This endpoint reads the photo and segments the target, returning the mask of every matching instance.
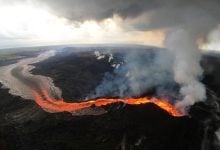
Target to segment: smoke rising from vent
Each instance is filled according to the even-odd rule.
[[[155,1],[157,2],[154,9],[148,11],[148,21],[138,26],[142,29],[148,30],[165,28],[167,30],[166,37],[164,44],[171,54],[172,58],[164,59],[164,55],[158,59],[154,59],[150,62],[150,66],[147,65],[150,59],[148,58],[141,62],[142,56],[133,54],[126,56],[126,64],[117,70],[115,70],[114,77],[113,79],[112,75],[106,74],[102,84],[98,86],[96,91],[100,96],[106,93],[117,93],[121,96],[127,96],[126,92],[132,95],[138,95],[151,88],[156,86],[157,87],[163,86],[171,82],[172,78],[180,87],[179,95],[183,97],[176,103],[176,107],[180,109],[184,112],[190,106],[199,101],[202,101],[206,99],[206,91],[204,86],[200,81],[203,71],[200,65],[201,52],[200,51],[197,44],[197,40],[202,37],[207,38],[210,32],[217,27],[219,19],[217,17],[220,13],[216,6],[219,2],[215,0],[207,1],[202,0],[200,1],[184,1],[176,0],[178,1],[169,0],[164,2],[160,1]],[[174,63],[170,65],[169,61]],[[170,72],[170,66],[173,70]],[[169,72],[169,74],[165,73]]]
[[[180,94],[184,97],[182,101],[176,103],[176,107],[180,109],[184,112],[186,107],[194,104],[195,102],[205,100],[206,96],[205,88],[204,86],[199,80],[202,75],[203,71],[200,65],[200,61],[201,55],[197,45],[196,44],[196,37],[195,35],[190,33],[186,30],[177,28],[176,30],[172,30],[171,32],[167,34],[166,43],[165,43],[167,48],[172,52],[174,59],[173,68],[175,81],[181,86],[180,90]]]
[[[121,64],[115,68],[113,73],[107,72],[104,76],[102,83],[96,88],[96,93],[93,97],[113,96],[127,97],[134,96],[138,96],[156,87],[158,91],[163,89],[170,90],[167,88],[172,88],[173,86],[172,60],[173,60],[171,55],[169,51],[167,51],[160,49],[150,47],[144,50],[132,48],[132,51],[126,52],[119,62],[114,62],[115,58],[112,63]]]
[[[201,52],[198,47],[197,41],[201,36],[207,38],[211,30],[213,30],[217,25],[218,20],[216,15],[219,14],[219,10],[217,10],[215,5],[219,2],[212,0],[214,1],[189,1],[185,2],[175,1],[171,1],[165,2],[166,5],[155,10],[152,14],[149,26],[151,28],[155,27],[162,28],[168,28],[164,45],[172,53],[174,61],[173,64],[174,81],[180,85],[180,89],[179,93],[183,98],[176,103],[176,107],[186,113],[188,107],[199,101],[202,101],[206,99],[206,91],[204,85],[200,81],[203,71],[200,65]],[[169,16],[166,15],[169,14]]]

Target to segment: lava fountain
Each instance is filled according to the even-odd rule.
[[[166,99],[150,98],[145,97],[141,98],[124,98],[126,99],[118,98],[103,98],[86,101],[71,103],[66,102],[62,99],[59,100],[53,99],[45,89],[41,89],[40,93],[35,90],[32,89],[32,90],[36,103],[45,110],[52,112],[72,112],[87,108],[94,106],[98,107],[119,102],[120,102],[131,105],[137,105],[149,103],[153,103],[165,110],[173,116],[180,116],[184,115],[177,110],[176,110],[174,106],[169,103],[168,102]]]

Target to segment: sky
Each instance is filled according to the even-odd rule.
[[[204,48],[213,49],[219,49],[220,45],[218,40],[219,34],[218,20],[216,16],[220,15],[218,0],[184,0],[169,0],[165,1],[161,0],[6,0],[0,0],[0,48],[31,46],[49,45],[68,44],[97,44],[102,43],[139,44],[163,47],[166,35],[170,28],[183,25],[192,27],[194,30],[198,24],[202,25],[202,29],[204,29],[198,39],[202,39],[200,43]]]

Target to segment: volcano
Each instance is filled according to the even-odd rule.
[[[105,149],[128,150],[132,149],[137,150],[141,149],[152,150],[198,150],[205,149],[217,150],[218,146],[215,134],[219,124],[218,115],[216,89],[212,87],[212,80],[207,80],[208,76],[203,81],[210,84],[208,91],[208,99],[206,103],[198,103],[189,108],[188,114],[181,113],[174,105],[175,100],[179,98],[175,94],[179,87],[168,82],[158,91],[154,87],[139,95],[115,96],[114,90],[101,97],[95,97],[95,88],[99,85],[106,74],[105,72],[114,74],[115,64],[123,64],[123,52],[117,50],[114,60],[114,64],[109,63],[108,57],[101,59],[97,59],[93,50],[80,52],[72,51],[68,48],[49,58],[41,62],[33,64],[36,68],[31,70],[31,74],[23,74],[29,68],[22,63],[22,67],[14,70],[12,65],[12,71],[20,71],[18,79],[22,79],[22,84],[29,87],[28,94],[33,96],[33,100],[27,100],[17,96],[12,96],[8,90],[4,88],[0,90],[1,99],[0,104],[0,115],[0,149],[7,150],[22,149],[20,150],[37,149],[70,149],[85,150],[92,149],[97,150]],[[147,54],[151,59],[155,54],[151,50],[143,51],[142,50],[140,55]],[[52,81],[39,78],[43,80],[37,80],[39,75],[47,78],[51,77]],[[213,65],[207,60],[201,63],[204,65]],[[207,74],[212,75],[217,82],[218,78],[208,70]],[[59,87],[62,95],[57,90],[54,86]],[[49,85],[43,82],[49,81]],[[16,77],[15,73],[12,77]],[[116,89],[118,87],[111,87]]]
[[[33,70],[33,74],[43,74],[49,76],[53,78],[55,84],[62,88],[62,94],[64,98],[61,103],[65,104],[79,102],[83,101],[83,95],[89,95],[101,81],[106,71],[109,72],[113,72],[114,68],[109,66],[108,57],[98,60],[93,57],[93,51],[72,53],[71,51],[77,49],[73,48],[65,48],[62,52],[54,57],[47,60],[43,62],[36,64],[37,68]],[[205,103],[199,103],[192,107],[189,111],[190,118],[186,116],[182,118],[187,118],[190,120],[194,120],[198,126],[196,128],[196,135],[202,136],[206,134],[210,137],[205,138],[205,144],[206,149],[215,149],[215,145],[213,148],[213,142],[216,141],[215,132],[217,128],[216,127],[219,121],[213,114],[216,114],[218,110],[214,109],[217,107],[215,101],[217,101],[214,93],[218,93],[218,88],[214,88],[217,86],[211,86],[219,82],[217,75],[219,73],[214,73],[211,71],[216,71],[216,66],[220,63],[216,63],[218,57],[211,54],[207,55],[204,55],[201,63],[205,71],[205,77],[203,81],[213,92],[208,92],[208,101]],[[172,103],[172,99],[177,98],[173,92],[177,91],[178,87],[169,83],[163,88],[162,94],[158,100],[166,103],[169,99],[171,100],[169,105],[173,108],[178,115],[173,116],[180,116],[179,112],[173,107]],[[156,90],[153,87],[143,94],[133,98],[149,97],[149,101],[153,96],[154,98]],[[123,59],[123,52],[114,47],[115,51],[112,53],[116,53],[115,58],[115,62],[118,63]],[[155,56],[155,51],[147,50],[148,51],[142,50],[140,51],[141,55],[148,55],[150,58]],[[126,98],[111,97],[111,94],[106,96],[110,99],[119,100],[125,100]],[[95,114],[100,111],[92,100],[91,106],[96,110]],[[107,105],[107,107],[116,106],[112,109],[118,108],[118,104],[116,101],[116,104],[112,103]],[[80,115],[86,113],[93,112],[91,108],[82,113],[80,111]],[[142,105],[149,105],[147,103],[139,105],[130,105],[136,107],[142,107]],[[83,73],[78,70],[83,67]],[[204,131],[207,125],[209,129]],[[212,66],[213,70],[210,70],[210,66]],[[214,81],[208,82],[212,78]],[[53,103],[57,99],[52,99]],[[69,66],[64,68],[61,66]],[[81,77],[81,81],[77,79]],[[209,120],[207,124],[203,124]],[[197,140],[203,143],[204,141]],[[98,49],[102,50],[102,47]],[[68,67],[68,73],[66,73]],[[173,93],[174,97],[171,97]],[[153,103],[149,103],[150,106]],[[54,112],[60,112],[59,110]],[[128,51],[130,49],[125,49]],[[210,79],[209,76],[212,76]],[[162,108],[164,110],[168,111]]]

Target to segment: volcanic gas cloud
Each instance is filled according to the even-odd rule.
[[[169,104],[167,100],[164,99],[150,98],[145,97],[141,98],[129,98],[123,99],[103,98],[86,101],[79,102],[75,103],[68,103],[63,100],[62,99],[58,100],[53,99],[45,89],[41,89],[41,91],[40,93],[34,90],[32,90],[33,94],[35,98],[36,103],[45,110],[52,112],[62,112],[66,111],[68,112],[72,112],[93,106],[99,107],[102,106],[115,103],[120,102],[131,105],[136,105],[148,103],[153,103],[170,113],[171,115],[176,116],[180,116],[184,115],[182,114],[178,111],[170,104]]]

